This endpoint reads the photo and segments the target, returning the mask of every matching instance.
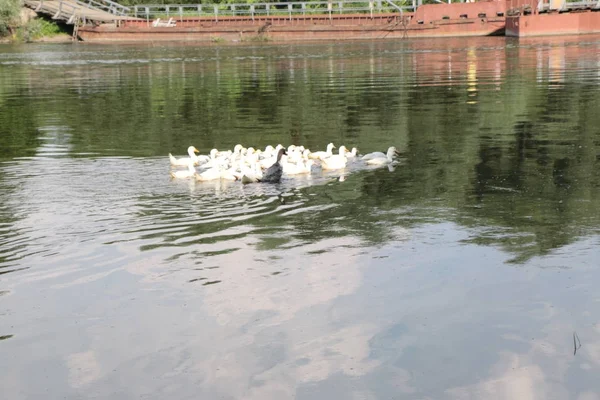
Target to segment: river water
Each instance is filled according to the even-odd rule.
[[[0,45],[0,386],[3,399],[573,399],[600,399],[600,269],[600,37],[529,39],[492,38],[273,45]],[[201,183],[170,179],[167,153],[182,154],[190,144],[206,153],[212,148],[299,144],[321,150],[330,142],[369,152],[395,145],[402,153],[396,168],[360,168],[344,173],[285,179],[278,185],[246,185],[233,182]]]

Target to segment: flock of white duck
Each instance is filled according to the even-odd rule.
[[[311,174],[313,170],[319,167],[323,170],[343,170],[353,163],[362,163],[376,166],[393,165],[398,152],[395,147],[389,147],[387,153],[375,152],[363,155],[359,155],[355,147],[350,151],[343,145],[339,147],[337,154],[332,151],[336,148],[333,143],[329,143],[325,151],[312,152],[302,146],[291,145],[287,149],[280,145],[274,147],[269,145],[264,150],[256,149],[252,147],[246,148],[239,144],[235,146],[233,150],[223,151],[212,149],[208,155],[195,155],[200,152],[193,146],[188,147],[188,157],[176,158],[169,153],[171,167],[188,167],[184,170],[171,170],[171,177],[177,179],[187,179],[194,178],[199,181],[226,180],[239,180],[243,183],[252,183],[257,182],[276,183],[280,181],[282,176],[304,174]]]

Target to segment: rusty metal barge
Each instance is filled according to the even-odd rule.
[[[512,0],[509,4],[506,22],[506,35],[513,37],[524,37],[558,35],[574,35],[600,33],[600,2],[596,1],[538,0]]]
[[[110,0],[24,0],[26,5],[40,12],[74,25],[73,35],[75,39],[91,42],[124,41],[130,42],[149,41],[197,41],[216,42],[324,40],[395,39],[505,35],[521,37],[548,34],[575,34],[600,32],[600,13],[595,13],[600,1],[570,3],[564,0],[483,0],[470,2],[446,3],[422,4],[422,0],[412,0],[412,4],[398,5],[391,0],[347,1],[299,1],[275,3],[233,4],[140,5],[127,8]]]
[[[25,0],[25,4],[39,12],[45,12],[55,18],[64,20],[75,25],[74,37],[84,41],[99,42],[114,41],[275,41],[323,40],[480,36],[504,35],[506,0],[484,0],[475,2],[455,3],[421,4],[421,0],[413,0],[412,4],[399,6],[389,0],[352,1],[348,0],[328,1],[298,1],[281,3],[168,5],[141,5],[129,8],[107,0]]]

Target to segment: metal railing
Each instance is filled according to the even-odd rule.
[[[390,0],[384,0],[385,2],[393,8],[399,11],[400,14],[403,14],[403,10],[402,7],[399,6],[394,3]],[[413,11],[417,8],[414,7],[410,7],[414,10]],[[414,2],[413,0],[413,4],[414,6]],[[449,1],[451,0],[447,0]]]
[[[177,17],[181,19],[185,17],[211,17],[216,20],[222,16],[247,16],[253,18],[263,16],[285,16],[291,19],[295,16],[318,15],[371,14],[391,13],[414,10],[414,4],[399,6],[389,0],[356,1],[348,0],[340,0],[336,1],[307,1],[272,3],[234,4],[146,4],[133,6],[132,17],[151,19],[158,17]]]
[[[558,11],[562,12],[576,10],[582,10],[587,9],[596,10],[600,9],[600,0],[563,0],[558,2],[546,0],[539,0],[537,4],[537,11],[542,13],[552,11]]]
[[[127,16],[131,14],[131,9],[118,3],[114,2],[110,0],[76,0],[76,4],[77,3],[89,8],[101,10],[115,15],[123,16]]]
[[[75,18],[84,18],[84,14],[81,7],[76,7],[69,3],[66,3],[62,1],[54,2],[45,2],[42,0],[32,2],[25,0],[25,4],[30,4],[35,6],[35,11],[41,11],[51,15],[53,20],[62,20],[67,22],[67,24],[72,24]]]
[[[128,8],[120,6],[122,8],[115,8],[109,0],[28,0],[24,0],[24,4],[38,12],[49,15],[52,19],[66,21],[67,24],[73,24],[79,20],[95,20],[105,22],[115,19],[121,19],[132,12]],[[100,10],[101,2],[106,2],[105,8]],[[113,12],[109,11],[108,7],[113,7]]]

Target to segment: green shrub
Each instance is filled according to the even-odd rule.
[[[31,20],[26,24],[18,28],[16,32],[16,40],[28,42],[39,39],[43,37],[52,37],[63,32],[60,26],[54,22],[41,18],[36,18]]]
[[[0,0],[0,36],[5,36],[11,34],[16,27],[19,23],[21,4],[21,0]]]

